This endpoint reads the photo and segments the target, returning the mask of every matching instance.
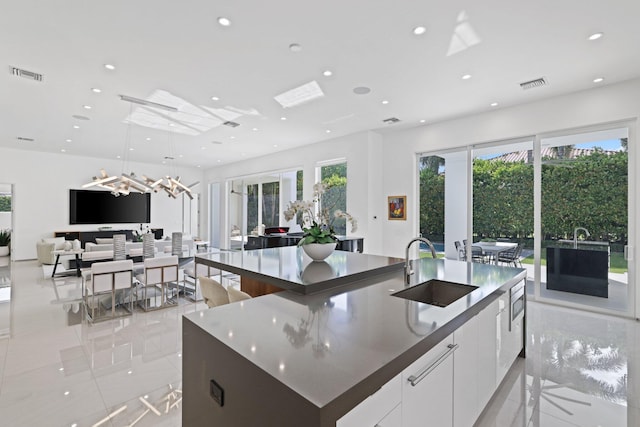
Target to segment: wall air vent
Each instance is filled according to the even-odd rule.
[[[382,121],[386,124],[392,124],[400,122],[400,119],[399,119],[395,117],[391,117],[386,119],[385,119]]]
[[[231,121],[225,121],[223,124],[223,125],[234,128],[239,126],[239,123],[238,123]]]
[[[536,79],[529,81],[521,83],[520,84],[521,88],[524,90],[543,86],[547,85],[547,80],[543,77],[541,78]]]
[[[33,142],[36,141],[32,138],[18,136],[16,139],[21,142]]]
[[[11,74],[28,79],[41,82],[43,81],[43,75],[38,73],[15,67],[11,66],[10,68],[11,72]]]

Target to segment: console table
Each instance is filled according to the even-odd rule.
[[[106,230],[86,231],[59,231],[54,233],[55,237],[63,237],[67,240],[79,240],[83,249],[87,242],[95,242],[95,238],[112,238],[114,234],[126,234],[126,240],[134,240],[133,231],[132,229],[124,230],[115,230],[110,229]]]
[[[277,234],[273,235],[247,236],[246,250],[259,249],[263,249],[279,247],[294,246],[303,238],[299,235]],[[363,238],[358,237],[336,236],[338,240],[336,250],[363,253]]]

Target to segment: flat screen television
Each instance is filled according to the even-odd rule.
[[[123,223],[150,223],[150,193],[131,193],[125,196],[123,195],[116,197],[107,191],[77,190],[71,189],[69,196],[69,206],[70,224],[100,224]]]

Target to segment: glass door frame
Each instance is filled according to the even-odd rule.
[[[640,304],[640,300],[635,278],[636,274],[634,251],[636,238],[636,196],[634,192],[636,179],[637,160],[635,143],[636,139],[635,131],[636,127],[635,120],[624,120],[595,125],[574,128],[557,131],[536,134],[534,141],[534,291],[533,300],[586,311],[590,311],[605,314],[633,318],[638,318],[638,308]],[[628,187],[627,191],[628,215],[627,221],[628,241],[627,250],[629,254],[627,261],[627,296],[630,303],[626,311],[622,311],[596,307],[567,301],[562,301],[542,296],[541,291],[542,282],[541,271],[542,227],[542,161],[541,156],[542,140],[550,138],[610,130],[626,127],[628,134],[627,152],[628,156],[627,176]]]
[[[637,125],[636,120],[623,120],[588,126],[585,126],[550,132],[542,132],[534,135],[451,148],[416,153],[416,167],[419,163],[421,157],[430,156],[441,156],[445,153],[466,151],[467,161],[467,169],[466,192],[467,202],[466,233],[468,244],[467,250],[469,254],[470,247],[473,237],[473,154],[474,150],[508,145],[520,142],[533,141],[533,156],[534,178],[533,186],[534,220],[533,236],[534,240],[534,291],[532,300],[588,311],[628,318],[639,318],[640,294],[636,288],[636,270],[635,249],[637,237],[636,232],[636,184],[637,170],[640,166],[635,143],[637,139],[636,131]],[[541,261],[542,239],[542,172],[541,143],[543,139],[568,135],[610,130],[618,128],[626,128],[628,132],[628,142],[627,146],[628,158],[628,217],[627,221],[628,243],[626,250],[628,263],[628,296],[630,303],[626,311],[621,311],[584,305],[567,301],[561,301],[541,296]],[[419,174],[416,173],[416,184],[415,199],[419,201],[420,187]],[[415,217],[419,218],[419,209]],[[415,223],[415,227],[419,228],[419,223]],[[447,213],[445,208],[445,217]]]

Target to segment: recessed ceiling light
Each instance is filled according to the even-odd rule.
[[[383,100],[381,103],[385,105],[389,104],[389,101],[387,100]]]
[[[205,146],[201,146],[201,150],[206,150],[206,147]]]
[[[353,92],[358,95],[363,95],[367,94],[371,92],[371,89],[367,87],[357,87],[353,89]]]
[[[221,163],[221,160],[219,159],[216,161],[219,163]]]
[[[418,26],[413,29],[413,34],[416,35],[421,35],[425,33],[426,31],[426,27],[422,26]]]
[[[273,147],[276,148],[278,147],[278,144],[273,144]]]
[[[281,117],[280,120],[285,121],[288,119],[285,117]]]
[[[201,165],[198,165],[195,167],[200,168],[201,168]]]
[[[300,44],[296,43],[293,43],[289,45],[289,47],[290,51],[295,52],[299,52],[302,50],[302,46]]]
[[[331,131],[332,130],[328,129],[324,132],[329,133],[331,133]]]
[[[114,65],[110,64],[104,64],[104,68],[105,68],[109,70],[115,70],[116,67]]]
[[[592,41],[602,38],[604,34],[601,32],[591,34],[588,38],[588,40]]]
[[[231,21],[228,18],[224,17],[219,17],[217,20],[218,23],[222,26],[227,27],[231,25]]]
[[[72,142],[72,139],[67,139],[64,141],[68,142]]]
[[[463,80],[467,80],[471,78],[472,76],[470,74],[466,74],[462,76],[462,78]]]
[[[134,149],[135,148],[131,147],[130,146],[129,151],[134,151]]]
[[[322,72],[325,77],[329,77],[333,75],[331,74],[333,74],[331,70],[326,70]]]
[[[216,96],[212,96],[211,99],[211,100],[216,101],[220,100],[218,99],[220,98]]]
[[[600,83],[604,81],[604,78],[603,77],[600,77],[596,78],[592,81],[595,83]]]
[[[61,149],[61,152],[64,153],[67,151],[65,149]]]
[[[237,138],[234,136],[230,136],[229,138],[233,140],[233,139]]]
[[[151,139],[152,138],[148,137],[144,139],[146,139],[146,141],[151,141]]]
[[[421,119],[420,122],[420,123],[424,123],[427,121],[425,119]]]
[[[75,129],[79,129],[81,127],[78,125],[73,125],[74,130]]]
[[[97,93],[101,93],[102,91],[101,89],[97,88],[92,88],[92,90],[91,88],[92,92]]]
[[[121,159],[121,156],[119,155],[118,154],[116,158],[118,159]],[[166,163],[164,161],[161,163]]]
[[[258,131],[258,128],[254,128],[256,127],[252,128],[252,131]]]
[[[184,157],[183,154],[178,154],[180,155],[177,157],[182,158]]]
[[[497,102],[494,102],[490,104],[491,107],[495,107],[499,105],[498,104]]]
[[[92,108],[90,105],[83,105],[83,108],[89,110]]]

